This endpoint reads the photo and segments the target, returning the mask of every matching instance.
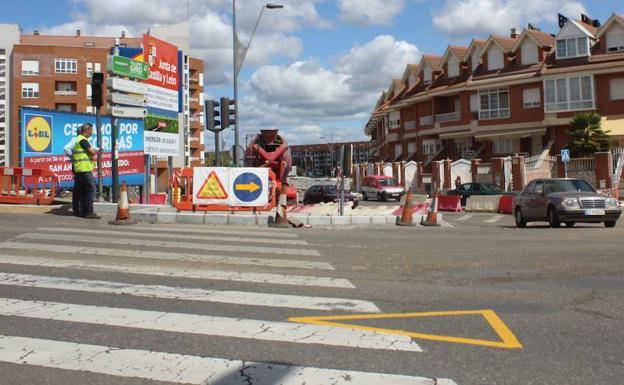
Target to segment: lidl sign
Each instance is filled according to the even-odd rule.
[[[135,60],[121,56],[111,55],[108,58],[108,68],[113,74],[126,77],[142,80],[147,80],[149,75],[149,65],[144,62]]]

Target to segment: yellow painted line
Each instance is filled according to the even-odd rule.
[[[413,338],[456,343],[502,348],[514,349],[523,347],[516,337],[495,312],[491,310],[464,310],[460,311],[444,311],[404,313],[368,314],[310,317],[292,317],[287,320],[293,322],[311,324],[316,325],[338,327],[396,335],[408,336]],[[447,316],[460,316],[463,315],[482,315],[488,323],[501,339],[500,341],[487,340],[461,337],[439,335],[411,332],[398,329],[391,329],[372,327],[354,324],[342,323],[333,321],[354,320],[364,320],[398,318],[434,317]]]

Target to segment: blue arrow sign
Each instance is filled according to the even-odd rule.
[[[239,175],[234,181],[234,193],[237,198],[241,201],[246,202],[253,202],[259,198],[263,190],[263,184],[259,176],[250,172],[246,172]]]
[[[561,161],[564,163],[566,163],[570,161],[570,150],[568,149],[561,149]]]

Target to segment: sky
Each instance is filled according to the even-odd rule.
[[[448,45],[468,45],[471,38],[484,38],[493,33],[507,35],[512,27],[524,28],[529,22],[548,32],[557,33],[557,12],[579,20],[581,12],[605,22],[613,12],[624,14],[624,0],[281,0],[271,0],[285,8],[264,11],[239,77],[239,120],[241,140],[263,128],[278,128],[289,144],[324,143],[366,140],[363,129],[382,91],[388,88],[392,79],[401,77],[407,64],[417,64],[422,54],[442,55]],[[119,36],[122,31],[137,38],[151,27],[189,20],[191,55],[205,60],[204,92],[207,98],[232,97],[232,0],[188,0],[188,11],[184,0],[5,0],[1,0],[0,23],[17,23],[27,34],[36,29],[43,34],[73,34],[79,28],[83,35]],[[241,41],[246,44],[266,0],[237,0],[237,31]],[[229,145],[233,144],[234,135],[231,129],[222,135]],[[212,144],[208,136],[207,149]]]

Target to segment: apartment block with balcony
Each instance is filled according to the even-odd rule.
[[[205,145],[204,141],[205,137],[205,129],[204,108],[203,104],[204,98],[203,80],[204,62],[198,59],[188,58],[189,70],[188,74],[189,94],[189,114],[188,118],[189,122],[188,126],[190,131],[187,137],[187,151],[189,155],[189,160],[188,164],[192,167],[197,166],[201,166],[205,164]]]
[[[531,26],[521,32],[513,27],[509,37],[491,35],[487,40],[473,40],[468,47],[449,46],[442,57],[424,55],[419,64],[408,64],[400,84],[393,80],[388,90],[382,93],[364,131],[370,136],[375,159],[379,161],[400,160],[417,160],[426,164],[436,159],[481,158],[487,161],[493,157],[517,154],[539,154],[546,150],[554,154],[567,143],[566,131],[574,114],[579,111],[595,111],[603,116],[603,126],[618,144],[624,141],[624,18],[614,13],[604,25],[584,16],[579,20],[569,20],[556,35],[543,32]]]

